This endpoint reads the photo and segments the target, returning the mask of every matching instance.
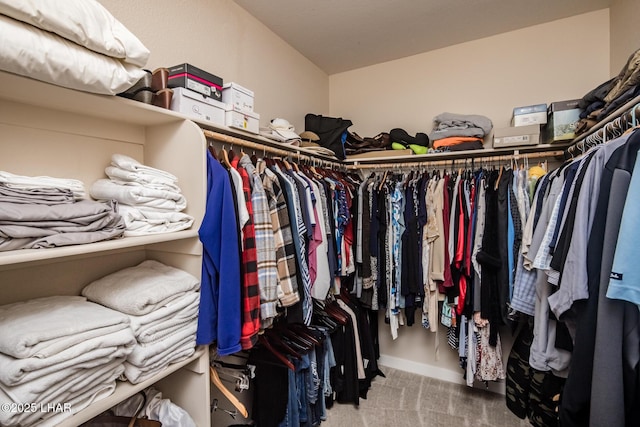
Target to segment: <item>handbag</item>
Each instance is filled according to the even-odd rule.
[[[156,420],[152,420],[140,415],[143,412],[146,405],[146,394],[142,391],[138,394],[141,394],[143,399],[140,406],[132,417],[126,416],[118,416],[108,412],[104,413],[81,425],[81,427],[158,427],[162,427],[162,423]]]

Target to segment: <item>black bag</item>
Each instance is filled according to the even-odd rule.
[[[344,141],[346,138],[346,131],[348,127],[352,125],[351,121],[347,119],[329,117],[308,113],[305,117],[305,130],[316,133],[320,139],[318,142],[321,146],[327,148],[335,153],[336,157],[341,160],[345,159]]]

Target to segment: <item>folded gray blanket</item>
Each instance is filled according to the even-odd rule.
[[[0,251],[35,248],[45,248],[90,243],[120,237],[124,234],[125,228],[124,219],[117,213],[115,201],[102,203],[89,200],[81,200],[76,203],[51,205],[12,203],[0,202]]]
[[[4,184],[0,183],[0,201],[12,203],[43,204],[50,205],[64,203],[75,203],[74,193],[69,189],[49,188],[20,188],[10,187]]]
[[[453,136],[469,136],[482,138],[490,133],[493,126],[490,119],[481,115],[465,115],[445,112],[439,115],[434,118],[434,126],[433,130],[429,135],[430,142],[440,139]]]

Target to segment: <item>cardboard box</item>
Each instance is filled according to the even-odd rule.
[[[548,117],[547,124],[545,128],[545,141],[550,143],[560,141],[570,140],[575,138],[575,132],[577,124],[580,119],[580,110],[578,106],[580,99],[554,102],[549,105],[548,112]]]
[[[226,108],[225,115],[225,124],[226,126],[243,130],[256,134],[259,134],[259,122],[260,114],[253,112],[241,112],[234,110],[230,104],[225,104]]]
[[[532,125],[512,127],[494,129],[493,142],[493,148],[506,148],[523,146],[536,145],[540,142],[540,131],[541,125],[537,124],[532,124]]]
[[[240,112],[254,112],[254,92],[237,84],[237,83],[232,82],[224,85],[222,91],[222,102],[232,105],[233,109]]]
[[[172,89],[174,90],[170,109],[183,114],[196,120],[207,122],[222,126],[225,126],[225,104],[188,89],[180,87]]]
[[[173,88],[182,87],[194,91],[218,101],[222,101],[222,95],[223,79],[213,74],[207,72],[187,63],[183,63],[169,68],[168,87]]]
[[[511,125],[514,126],[526,126],[534,124],[543,124],[547,123],[547,104],[537,104],[533,105],[514,108]]]

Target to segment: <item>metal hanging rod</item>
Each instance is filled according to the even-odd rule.
[[[517,150],[514,150],[513,154],[493,155],[478,156],[445,160],[425,160],[409,162],[382,164],[362,164],[352,167],[355,169],[399,170],[408,169],[418,169],[422,167],[440,167],[442,166],[451,167],[452,165],[462,167],[470,166],[472,162],[479,166],[484,163],[503,162],[514,160],[544,158],[551,158],[565,155],[563,150],[554,151],[525,153],[521,153]]]

